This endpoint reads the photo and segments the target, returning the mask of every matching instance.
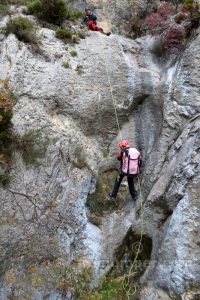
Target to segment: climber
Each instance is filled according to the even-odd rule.
[[[89,28],[90,29],[93,31],[98,31],[108,36],[111,34],[110,32],[106,33],[103,31],[103,29],[97,26],[97,18],[95,14],[93,13],[92,12],[90,8],[88,7],[86,7],[85,10],[85,16],[82,22],[82,24],[86,24]]]
[[[137,193],[134,186],[134,181],[133,183],[134,178],[139,172],[139,167],[141,167],[142,163],[140,152],[135,148],[130,148],[129,143],[127,140],[121,140],[119,144],[120,150],[121,151],[117,154],[117,158],[120,162],[120,166],[119,173],[116,179],[112,193],[109,195],[113,198],[116,198],[120,185],[124,177],[127,176],[128,185],[129,187],[129,191],[134,201],[135,201],[137,197]]]

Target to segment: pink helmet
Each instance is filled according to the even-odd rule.
[[[129,141],[127,140],[121,140],[119,143],[119,147],[122,149],[127,147],[131,147],[129,145]]]

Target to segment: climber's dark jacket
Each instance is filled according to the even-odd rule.
[[[91,14],[86,15],[82,22],[82,24],[87,24],[87,26],[88,26],[90,30],[94,31],[98,31],[102,33],[104,33],[102,28],[98,27],[97,24],[97,18],[95,14],[91,13]],[[108,33],[107,35],[109,35]]]
[[[97,18],[95,14],[91,13],[90,15],[86,15],[83,20],[82,23],[85,24],[86,24],[90,21],[93,21],[96,25],[97,23]]]

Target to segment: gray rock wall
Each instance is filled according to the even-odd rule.
[[[200,91],[199,46],[200,40],[198,34],[179,57],[170,57],[167,62],[157,57],[153,50],[156,41],[149,37],[131,40],[115,35],[108,37],[92,32],[76,46],[66,45],[56,39],[53,30],[38,28],[37,32],[44,55],[34,54],[29,46],[18,41],[14,35],[10,35],[0,41],[0,80],[6,80],[19,99],[14,108],[14,130],[20,134],[42,128],[42,133],[52,139],[44,158],[38,167],[26,166],[19,153],[15,153],[16,159],[10,171],[13,179],[8,188],[0,188],[1,222],[0,238],[1,282],[0,298],[5,300],[12,296],[26,298],[29,292],[31,299],[64,299],[57,290],[44,285],[39,289],[32,289],[30,281],[24,282],[23,277],[33,265],[41,265],[37,268],[42,272],[42,261],[60,261],[68,266],[75,262],[82,266],[92,268],[93,284],[113,266],[115,250],[120,246],[130,227],[139,235],[143,221],[145,234],[153,240],[153,246],[150,265],[141,279],[143,288],[140,295],[140,300],[175,299],[179,296],[185,300],[195,299],[199,293],[200,274],[199,261],[200,250],[199,245],[199,161]],[[86,205],[87,195],[95,191],[98,172],[116,168],[115,155],[120,137],[117,126],[111,94],[112,87],[123,138],[129,138],[131,143],[141,150],[144,163],[141,178],[142,191],[136,204],[128,200],[124,204],[123,209],[119,209],[102,217],[101,225],[97,226],[88,221]],[[83,67],[83,73],[78,75],[76,68],[80,63]],[[63,61],[68,61],[71,66],[67,69],[63,67]],[[70,54],[71,50],[76,50],[78,55],[74,58]],[[104,149],[109,149],[108,158],[104,157]],[[140,209],[140,201],[143,202],[143,219]],[[126,2],[125,7],[134,4]],[[83,166],[79,167],[81,157]],[[117,6],[121,7],[121,3],[117,2]],[[70,294],[64,298],[70,299]],[[144,3],[140,3],[141,10]]]

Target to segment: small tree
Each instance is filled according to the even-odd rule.
[[[35,15],[41,19],[45,20],[51,23],[54,23],[58,25],[62,24],[65,18],[68,18],[70,13],[65,1],[63,0],[33,0],[28,6],[28,12]]]
[[[194,10],[198,10],[198,3],[196,1],[192,0],[184,0],[182,8],[182,10],[188,11],[190,12]]]
[[[145,27],[147,32],[153,35],[160,35],[162,44],[164,48],[170,50],[175,49],[179,49],[184,43],[186,37],[186,33],[189,34],[192,28],[198,25],[200,20],[199,7],[198,3],[194,0],[184,0],[184,4],[179,4],[179,0],[176,6],[174,4],[167,2],[161,2],[158,6],[155,13],[150,14],[145,21]]]
[[[55,36],[60,39],[65,41],[65,42],[73,40],[72,39],[73,32],[70,29],[66,28],[59,28],[56,30],[56,34]]]
[[[191,24],[191,28],[198,27],[198,26],[200,22],[200,16],[199,5],[196,1],[192,0],[185,0],[181,9],[181,12],[187,15],[188,19],[189,20]]]
[[[12,102],[8,97],[7,92],[1,91],[0,94],[0,157],[1,157],[0,161],[9,159],[10,157],[10,153],[9,149],[7,152],[8,147],[11,143],[11,134],[12,124],[11,120],[13,115],[13,110],[12,112],[13,107],[13,103]]]
[[[161,34],[163,31],[164,21],[161,15],[157,13],[152,13],[151,15],[147,16],[145,23],[145,27],[149,33],[153,34],[153,35],[157,34]]]
[[[12,112],[13,104],[8,97],[6,93],[2,92],[0,92],[0,125],[1,131],[5,129],[10,129],[12,126],[11,120],[12,118]]]
[[[172,3],[166,2],[162,2],[158,5],[157,9],[157,13],[165,20],[169,18],[167,17],[174,15],[176,10],[176,8]]]
[[[176,8],[172,3],[165,2],[161,2],[158,6],[155,13],[153,13],[148,16],[147,17],[145,21],[145,27],[149,33],[154,34],[161,34],[165,29],[167,24],[166,23],[172,15],[174,15]]]
[[[179,25],[170,24],[166,29],[163,34],[162,37],[162,43],[165,49],[171,50],[174,49],[178,49],[182,47],[186,34],[185,30],[183,26]]]

